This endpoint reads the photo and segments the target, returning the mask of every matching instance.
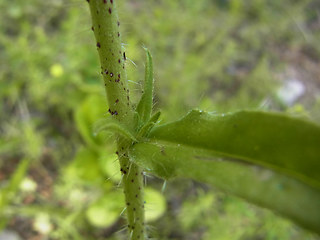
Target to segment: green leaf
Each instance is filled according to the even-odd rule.
[[[153,98],[153,85],[154,81],[153,76],[153,68],[152,57],[149,51],[145,47],[146,55],[146,61],[145,74],[144,91],[139,103],[138,104],[136,110],[137,111],[139,115],[143,125],[149,121],[151,114],[152,110]]]
[[[144,126],[142,126],[137,135],[138,138],[143,137],[144,137],[149,134],[149,133],[153,127],[154,127],[158,120],[160,116],[161,112],[159,111],[157,112],[156,112]]]
[[[19,163],[11,177],[8,185],[0,190],[0,210],[7,205],[12,198],[14,198],[14,196],[18,190],[20,184],[25,176],[31,162],[31,160],[27,158],[26,159],[22,159]]]
[[[154,124],[158,122],[159,116],[160,118],[161,112],[159,111],[157,112],[151,116],[150,120],[149,121],[149,122],[154,123]]]
[[[99,161],[99,165],[102,172],[108,176],[108,181],[109,179],[112,181],[117,184],[119,184],[120,181],[121,183],[122,176],[120,170],[119,172],[120,166],[120,164],[118,160],[118,155],[115,153],[109,153],[111,152],[105,150],[105,148],[100,152]]]
[[[144,198],[146,202],[145,209],[146,207],[145,218],[146,222],[151,222],[156,220],[162,216],[165,213],[166,209],[166,200],[163,194],[160,192],[151,188],[145,188],[144,191]]]
[[[89,221],[93,226],[101,228],[105,228],[110,226],[111,225],[119,218],[121,213],[123,210],[124,202],[124,198],[122,193],[121,192],[111,191],[113,192],[109,192],[95,202],[88,208],[86,212],[86,216]]]
[[[0,231],[4,228],[6,227],[7,221],[6,211],[5,210],[12,200],[16,198],[18,194],[19,187],[28,170],[31,161],[29,158],[25,158],[20,161],[13,174],[12,174],[9,182],[8,185],[1,189],[0,190]]]
[[[105,116],[108,108],[105,103],[105,98],[101,95],[93,94],[90,95],[80,103],[75,111],[74,117],[77,128],[83,139],[89,146],[95,149],[102,145],[105,141],[106,137],[104,136],[95,137],[93,133],[93,126],[97,119],[101,118],[101,117]]]
[[[123,137],[130,140],[137,142],[137,140],[133,134],[118,121],[110,118],[106,119],[101,119],[97,121],[94,125],[93,130],[95,135],[99,134],[102,131],[110,131],[114,133],[120,134]]]
[[[217,154],[235,159],[252,163],[271,168],[299,179],[311,185],[320,189],[320,127],[310,122],[300,119],[277,113],[273,113],[250,111],[241,111],[233,113],[223,114],[211,114],[194,110],[178,121],[156,127],[152,129],[149,135],[150,138],[171,143],[176,143],[216,152]]]
[[[74,181],[79,181],[82,183],[90,185],[95,184],[101,184],[101,182],[105,181],[105,176],[102,170],[99,165],[98,155],[97,155],[96,151],[95,151],[90,148],[80,148],[76,154],[72,162],[66,167],[64,171],[65,171],[64,175],[70,178]]]
[[[231,159],[216,157],[216,152],[187,146],[179,144],[152,141],[149,143],[138,143],[132,146],[129,152],[130,158],[137,164],[144,168],[149,172],[159,177],[167,179],[175,177],[184,177],[211,184],[229,193],[243,198],[257,205],[271,209],[290,219],[304,227],[314,231],[320,233],[320,191],[295,179],[267,169]]]
[[[134,144],[131,148],[129,153],[132,160],[151,173],[166,179],[177,177],[185,177],[209,183],[221,189],[246,199],[256,204],[276,211],[305,227],[320,233],[320,160],[320,127],[310,122],[296,118],[291,118],[282,114],[274,113],[242,111],[228,114],[210,114],[199,111],[191,111],[188,115],[175,122],[155,127],[150,132],[148,142]]]

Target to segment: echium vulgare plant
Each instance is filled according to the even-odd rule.
[[[314,232],[320,233],[320,128],[317,124],[301,119],[289,117],[283,114],[254,111],[241,111],[223,114],[212,114],[197,110],[192,110],[184,117],[177,121],[165,124],[158,125],[159,112],[152,115],[153,79],[152,57],[146,49],[146,62],[144,91],[138,104],[134,107],[130,98],[125,66],[126,56],[121,43],[120,23],[117,15],[116,0],[88,0],[92,19],[92,26],[101,63],[101,73],[103,77],[111,119],[99,123],[96,129],[113,131],[116,135],[117,148],[116,152],[119,158],[123,189],[125,196],[128,233],[129,239],[138,240],[147,239],[144,220],[143,170],[162,178],[184,177],[211,184],[229,193],[243,198],[253,203],[273,210]]]

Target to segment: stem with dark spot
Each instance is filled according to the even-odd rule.
[[[116,0],[86,0],[89,4],[92,20],[92,29],[95,36],[97,49],[99,54],[101,66],[101,72],[105,85],[109,107],[108,112],[128,129],[134,131],[134,111],[130,102],[128,85],[125,67],[125,63],[126,59],[124,50],[121,45],[121,35],[119,30],[120,24],[118,17],[116,6]],[[123,178],[122,182],[124,190],[126,202],[126,212],[128,223],[129,235],[131,240],[141,240],[145,239],[144,215],[143,184],[143,174],[142,169],[130,161],[128,157],[127,150],[131,145],[131,141],[118,137],[117,142],[120,165]]]

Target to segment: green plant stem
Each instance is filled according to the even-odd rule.
[[[134,240],[139,239],[145,239],[144,216],[143,179],[143,174],[142,169],[135,164],[130,161],[127,154],[127,151],[124,151],[120,157],[120,161],[121,171],[123,175],[122,179],[124,191],[126,202],[126,209],[128,224],[128,228],[130,235],[130,239]]]
[[[89,4],[92,20],[92,29],[95,36],[97,49],[99,54],[101,66],[101,72],[105,85],[109,107],[108,112],[129,130],[134,130],[134,111],[131,105],[125,67],[126,56],[124,50],[121,45],[121,35],[119,30],[120,24],[118,17],[116,6],[116,0],[86,0]],[[126,202],[126,211],[128,223],[128,227],[131,240],[141,240],[145,239],[144,216],[143,183],[143,173],[141,168],[131,162],[128,157],[127,150],[131,145],[131,141],[118,136],[117,143],[118,149],[117,153],[119,157],[121,170],[123,176],[122,181]]]
[[[121,37],[119,29],[120,25],[115,4],[115,0],[111,3],[110,0],[88,0],[92,18],[92,27],[96,40],[96,44],[100,59],[101,67],[101,73],[103,77],[109,105],[109,113],[125,125],[132,129],[133,125],[133,110],[130,103],[129,92],[125,67],[125,52],[121,45]]]

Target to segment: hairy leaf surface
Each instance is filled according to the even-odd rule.
[[[147,123],[150,118],[152,110],[153,88],[153,84],[154,80],[153,75],[153,68],[152,57],[148,49],[144,49],[146,50],[146,59],[145,76],[144,87],[144,91],[136,110],[138,113],[142,122],[142,125],[146,123]]]
[[[109,118],[107,119],[101,119],[96,122],[93,129],[95,135],[96,135],[102,131],[108,131],[119,134],[123,137],[129,140],[136,141],[138,141],[137,140],[133,134],[123,125],[118,121]]]
[[[175,177],[184,177],[208,183],[221,189],[241,197],[258,205],[274,210],[307,228],[320,233],[320,158],[320,127],[303,119],[291,118],[283,114],[249,111],[243,111],[227,114],[210,114],[199,111],[192,111],[180,120],[153,128],[145,142],[134,144],[130,150],[130,156],[132,160],[150,172],[162,178],[169,179]]]
[[[173,143],[159,142],[153,142],[146,143],[138,143],[133,146],[130,151],[130,158],[137,164],[144,168],[150,173],[162,178],[168,179],[176,177],[190,178],[199,181],[211,184],[227,192],[243,198],[257,205],[271,209],[290,219],[306,228],[320,233],[320,191],[300,181],[276,172],[250,164],[220,157],[214,152],[209,151]]]
[[[194,110],[180,120],[153,128],[149,135],[150,138],[167,142],[181,144],[198,148],[214,151],[224,156],[271,168],[304,181],[311,185],[320,189],[320,127],[310,122],[301,119],[289,117],[283,114],[251,111],[242,111],[226,114],[211,114]]]

